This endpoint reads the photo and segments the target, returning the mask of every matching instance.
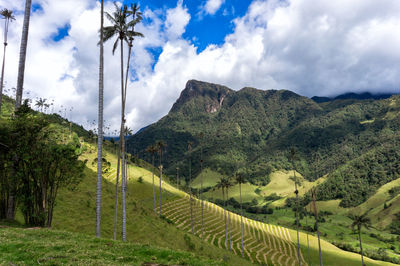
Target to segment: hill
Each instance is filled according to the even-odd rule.
[[[230,176],[239,168],[249,182],[255,185],[267,185],[270,181],[270,174],[275,171],[293,169],[292,165],[288,158],[289,150],[294,147],[297,152],[296,169],[305,179],[312,181],[326,175],[328,180],[319,186],[318,199],[323,200],[339,199],[341,207],[352,207],[366,201],[379,187],[400,177],[400,138],[397,133],[400,128],[398,116],[400,109],[400,95],[381,100],[348,98],[319,103],[289,91],[259,90],[252,88],[244,88],[236,92],[224,86],[191,80],[186,86],[168,114],[157,122],[143,129],[128,140],[130,151],[136,150],[148,162],[151,156],[145,153],[146,147],[162,139],[167,143],[163,165],[170,176],[175,176],[177,166],[184,177],[188,179],[189,155],[193,162],[192,170],[196,176],[201,173],[200,158],[203,157],[205,167],[220,174]],[[189,154],[186,148],[189,141],[194,143],[193,151]],[[343,186],[344,182],[350,185]]]

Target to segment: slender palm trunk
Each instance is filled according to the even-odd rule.
[[[231,234],[230,219],[230,213],[231,212],[227,211],[228,227],[228,235],[229,243],[228,241],[229,247],[228,249],[230,252],[231,248]],[[228,194],[229,188],[226,188],[226,199],[229,200],[229,198]]]
[[[31,0],[26,0],[25,7],[24,18],[22,35],[21,42],[19,58],[18,74],[16,98],[15,109],[16,110],[21,106],[22,100],[23,90],[24,76],[26,57],[27,46],[28,40],[29,25],[30,19],[31,4]]]
[[[358,229],[359,239],[360,244],[361,258],[362,266],[364,266],[363,257],[362,241],[361,238],[361,227],[362,226],[358,225]]]
[[[119,179],[121,155],[121,142],[119,142],[118,156],[117,165],[116,183],[115,196],[115,204],[114,223],[114,230],[113,239],[116,240],[117,236],[117,225],[118,207],[118,201],[119,183]]]
[[[123,65],[123,41],[121,38],[120,48],[121,46],[121,92],[122,96],[121,98],[122,102],[121,123],[121,140],[120,138],[121,145],[122,163],[122,167],[121,171],[122,175],[121,179],[122,183],[122,240],[126,242],[126,201],[125,196],[126,198],[125,175],[125,150],[124,135],[123,131],[125,127],[124,125],[125,119],[124,115],[125,109],[125,93],[123,80],[124,76]]]
[[[190,210],[191,226],[191,231],[193,235],[193,213],[192,200],[192,196],[191,181],[192,183],[191,176],[191,158],[189,158],[189,194],[190,200],[189,198],[190,202]]]
[[[298,215],[299,209],[299,201],[298,197],[297,182],[295,171],[294,172],[295,187],[296,199],[296,220],[297,238],[298,260],[299,266],[301,266],[300,248],[299,239],[299,213]]]
[[[98,154],[97,177],[97,185],[96,208],[96,236],[99,237],[101,236],[100,223],[101,225],[101,207],[102,185],[102,154],[103,132],[103,102],[104,84],[103,80],[104,72],[103,67],[104,63],[103,48],[103,26],[104,20],[103,15],[104,9],[103,0],[101,2],[101,14],[100,37],[100,55],[99,78],[99,95],[98,118]]]
[[[155,214],[156,212],[156,201],[155,190],[154,175],[154,169],[153,167],[152,176],[153,191],[153,195],[154,209]],[[152,155],[152,164],[154,168],[154,152]]]
[[[204,204],[202,196],[203,190],[203,175],[201,178],[200,199],[201,203],[201,236],[202,237],[203,237],[204,231]],[[203,166],[202,153],[202,146],[201,148],[200,165],[201,169],[200,173],[202,173]]]
[[[224,214],[225,228],[226,244],[225,242],[226,246],[226,250],[228,250],[228,234],[227,225],[226,210],[226,203],[224,191],[224,188],[222,188],[222,193],[224,204]]]
[[[162,149],[160,152],[160,169],[159,186],[159,214],[161,217],[162,213],[162,163],[161,165],[162,159]]]
[[[308,231],[306,231],[307,235],[307,258],[309,264],[310,262],[310,257],[309,242],[309,235]],[[308,221],[307,217],[308,215],[306,212],[306,225],[308,228]],[[310,206],[310,213],[311,211],[311,204]]]
[[[0,84],[0,113],[1,115],[2,100],[2,96],[4,80],[4,79],[5,59],[7,43],[7,38],[9,21],[11,21],[7,18],[5,18],[4,38],[4,46],[3,57],[2,68]]]
[[[319,250],[320,266],[324,265],[323,264],[322,259],[322,253],[320,239],[319,229],[318,222],[318,215],[316,203],[316,191],[314,190],[312,190],[312,194],[313,202],[312,200],[314,210],[315,224],[317,233],[318,243]]]
[[[240,202],[241,218],[241,249],[242,257],[244,257],[244,253],[243,238],[243,219],[242,202],[242,198],[241,187],[241,183],[239,183],[240,195]]]

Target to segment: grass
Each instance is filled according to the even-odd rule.
[[[0,264],[7,264],[12,265],[19,264],[32,265],[36,264],[53,265],[65,264],[96,265],[126,264],[135,265],[143,265],[143,263],[150,263],[184,265],[225,265],[222,259],[218,261],[200,257],[190,252],[179,252],[165,248],[160,248],[150,245],[143,245],[129,242],[125,243],[106,239],[100,239],[82,234],[47,229],[27,228],[0,228]]]
[[[166,219],[160,218],[153,210],[152,183],[152,173],[129,163],[127,191],[127,237],[128,241],[144,245],[152,245],[178,251],[189,251],[199,256],[218,261],[222,258],[230,265],[247,265],[249,262],[223,250],[217,249],[196,236],[190,236],[190,245],[185,233],[177,228]],[[82,155],[82,159],[88,159],[84,180],[73,190],[64,189],[60,191],[54,211],[53,228],[59,230],[81,233],[91,236],[95,235],[96,165],[92,165],[92,161],[98,155],[93,145],[87,144],[87,151]],[[102,186],[102,209],[101,234],[103,239],[111,239],[113,235],[114,217],[114,200],[115,194],[116,156],[109,152],[111,146],[108,142],[105,147],[105,157],[112,165],[109,173],[104,175]],[[184,193],[164,182],[162,197],[163,203],[182,197]],[[119,195],[118,222],[117,239],[121,239],[121,219],[122,215],[121,204],[121,189]],[[159,179],[155,175],[157,207],[159,203]],[[143,182],[138,182],[140,177]]]

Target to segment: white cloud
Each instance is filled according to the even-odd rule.
[[[194,23],[188,10],[180,0],[172,9],[143,10],[147,23],[141,24],[136,28],[146,36],[134,41],[132,64],[135,76],[129,83],[127,105],[127,123],[135,130],[154,122],[168,112],[189,79],[197,79],[226,85],[234,89],[250,86],[262,89],[289,89],[303,95],[333,95],[349,91],[396,91],[400,83],[400,70],[397,65],[400,60],[400,19],[400,2],[395,0],[380,2],[373,0],[336,1],[322,0],[316,1],[304,0],[283,1],[279,0],[253,1],[244,17],[234,19],[234,30],[221,46],[211,45],[199,53],[191,41],[182,38],[188,23]],[[99,5],[87,0],[76,0],[60,1],[40,0],[43,10],[32,15],[25,80],[25,90],[31,91],[35,96],[55,99],[57,106],[74,106],[74,110],[68,116],[81,123],[97,119],[98,71],[99,50],[97,46],[99,18]],[[111,50],[114,39],[105,45],[105,122],[117,130],[120,121],[120,73],[119,48],[113,57]],[[9,41],[6,63],[6,88],[15,87],[16,81],[20,36],[23,14],[19,11],[16,21],[10,25]],[[51,41],[51,37],[65,24],[70,24],[69,36],[58,42]],[[22,11],[24,0],[0,0],[0,7],[10,5]],[[148,49],[160,50],[158,61]],[[113,11],[113,5],[107,1],[106,10]]]
[[[207,1],[204,6],[204,12],[207,14],[213,15],[219,10],[221,6],[225,1],[226,0],[207,0]]]

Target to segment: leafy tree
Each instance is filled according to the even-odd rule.
[[[16,19],[15,18],[13,14],[13,11],[5,8],[0,11],[0,15],[5,19],[4,34],[4,48],[3,55],[2,68],[0,84],[0,112],[1,114],[2,99],[2,95],[4,83],[4,76],[5,64],[6,48],[8,44],[7,41],[8,32],[9,22],[10,22]]]
[[[362,246],[361,231],[362,227],[365,227],[367,229],[369,229],[371,225],[371,221],[370,220],[367,216],[367,213],[365,213],[361,215],[350,215],[349,218],[353,221],[351,225],[353,231],[356,226],[358,232],[360,245],[360,250],[362,266],[364,266],[365,265],[363,259],[363,251]]]
[[[79,138],[75,135],[66,144],[61,140],[59,132],[52,127],[46,117],[35,115],[25,102],[17,111],[14,119],[10,123],[6,139],[8,148],[5,153],[1,158],[4,161],[0,164],[2,168],[5,168],[6,175],[1,175],[2,179],[0,191],[4,191],[4,186],[9,188],[11,183],[15,185],[16,191],[15,195],[27,225],[42,226],[51,226],[54,206],[59,187],[73,187],[78,184],[83,177],[83,170],[86,163],[79,160],[79,149],[80,145]]]

